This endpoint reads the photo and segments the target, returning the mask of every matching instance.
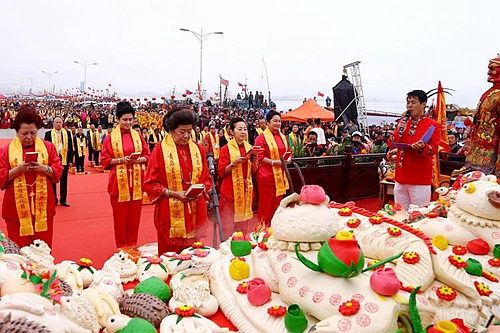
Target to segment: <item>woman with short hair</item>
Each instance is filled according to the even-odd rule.
[[[142,209],[143,189],[142,191],[144,177],[141,165],[147,164],[149,159],[149,149],[142,135],[131,128],[135,114],[134,108],[127,102],[118,102],[116,113],[118,124],[104,140],[101,156],[101,163],[106,170],[110,170],[108,185],[108,191],[113,212],[115,241],[117,248],[137,245],[138,234]]]
[[[14,127],[16,131],[16,136],[9,144],[0,151],[0,182],[2,190],[6,190],[2,206],[2,216],[6,222],[8,237],[21,247],[30,245],[33,240],[40,239],[46,242],[48,246],[52,247],[53,231],[53,218],[55,214],[55,198],[54,193],[51,189],[53,183],[58,182],[63,170],[61,161],[54,145],[38,137],[38,131],[41,127],[42,121],[36,110],[32,106],[24,105],[19,110],[14,121]],[[33,157],[30,162],[29,156]]]
[[[197,116],[192,110],[180,108],[174,108],[167,113],[163,120],[163,126],[168,132],[164,139],[154,148],[151,157],[151,161],[148,166],[144,186],[151,202],[155,204],[154,223],[157,230],[158,244],[158,253],[173,252],[179,253],[184,249],[191,246],[193,242],[204,236],[206,232],[207,212],[207,195],[211,182],[204,149],[191,139],[191,134],[197,122]],[[186,191],[194,184],[202,184],[206,187],[203,192],[192,196],[186,195]]]

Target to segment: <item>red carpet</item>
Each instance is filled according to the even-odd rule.
[[[52,254],[55,258],[56,263],[65,260],[77,260],[82,257],[92,259],[95,267],[100,269],[105,261],[115,253],[116,249],[114,241],[112,212],[107,191],[108,174],[96,172],[93,168],[85,166],[86,171],[92,171],[87,175],[69,175],[68,184],[68,202],[72,207],[57,206],[54,221],[54,236]],[[143,207],[138,243],[143,244],[156,242],[156,232],[153,222],[154,205],[147,205]],[[374,211],[378,210],[379,198],[361,200],[357,202],[358,206]],[[221,326],[229,327],[236,330],[219,311],[212,319]],[[207,233],[208,238],[200,240],[208,245],[212,245],[212,238],[213,230],[211,226]],[[4,219],[0,219],[0,230],[6,230]],[[0,139],[0,147],[4,147],[10,140]],[[0,205],[3,200],[4,193],[3,190],[0,194]]]

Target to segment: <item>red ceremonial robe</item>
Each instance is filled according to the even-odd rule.
[[[164,158],[161,143],[158,143],[152,151],[150,162],[146,171],[144,189],[148,196],[151,202],[155,204],[154,223],[157,230],[158,244],[158,254],[162,254],[166,252],[175,252],[180,253],[181,250],[191,246],[193,242],[205,236],[208,218],[207,211],[207,199],[204,194],[198,199],[196,207],[196,212],[190,211],[186,202],[184,205],[184,211],[186,226],[186,234],[196,229],[196,234],[195,238],[170,238],[170,231],[171,226],[170,221],[169,199],[164,194],[165,189],[170,188],[167,179]],[[183,190],[186,191],[190,186],[192,172],[193,168],[189,145],[182,146],[176,145],[179,158],[183,182]],[[196,143],[201,155],[203,168],[198,183],[204,183],[207,194],[211,186],[211,181],[205,154],[204,150],[200,145]],[[196,226],[193,222],[193,214],[196,214]]]
[[[28,246],[34,239],[43,239],[51,248],[52,244],[53,228],[52,226],[55,213],[55,198],[52,190],[47,190],[47,231],[41,232],[35,232],[33,236],[19,236],[19,219],[16,207],[14,189],[14,181],[7,182],[9,170],[11,170],[9,159],[8,144],[0,151],[0,182],[2,190],[5,190],[5,193],[2,205],[2,216],[6,222],[7,228],[7,233],[9,238],[17,243],[19,247]],[[49,156],[48,161],[48,165],[53,169],[53,177],[47,177],[47,188],[51,189],[51,184],[58,182],[63,170],[63,168],[55,147],[51,142],[43,141],[46,147]],[[36,180],[37,173],[30,171],[25,173],[26,184],[33,184]],[[35,145],[28,148],[23,148],[23,153],[35,151]],[[31,186],[27,186],[28,197],[35,188]],[[32,215],[33,225],[34,223],[34,216]]]
[[[116,165],[110,166],[111,160],[115,158],[111,143],[111,135],[106,135],[103,145],[100,159],[104,168],[110,170],[108,185],[108,192],[110,195],[110,201],[113,211],[115,242],[117,248],[132,246],[136,245],[137,241],[142,208],[142,196],[140,200],[132,200],[133,187],[130,187],[130,196],[131,200],[127,202],[118,202],[118,183],[116,173]],[[122,138],[122,149],[125,156],[130,156],[135,150],[134,145],[130,131],[121,130]],[[142,135],[140,135],[142,150],[142,157],[145,157],[149,162],[150,156],[148,147]],[[141,184],[144,184],[144,171],[141,170]],[[128,170],[132,168],[133,164],[127,166]]]

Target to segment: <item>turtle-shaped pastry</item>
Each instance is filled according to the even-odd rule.
[[[119,303],[120,312],[123,314],[133,318],[139,317],[145,319],[151,323],[156,327],[159,327],[161,322],[168,314],[168,310],[166,304],[161,299],[156,296],[144,293],[136,293],[128,297],[123,298]]]

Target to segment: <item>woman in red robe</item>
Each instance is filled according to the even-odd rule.
[[[53,229],[53,218],[55,214],[55,196],[51,188],[53,183],[57,183],[62,173],[63,168],[55,147],[52,143],[40,139],[37,135],[42,124],[42,120],[33,107],[25,105],[21,107],[14,120],[14,127],[16,131],[16,136],[9,145],[3,148],[0,153],[0,183],[5,193],[2,206],[2,216],[6,222],[8,237],[17,243],[21,247],[30,245],[33,240],[40,239],[46,242],[48,246],[52,247]],[[31,156],[33,157],[33,162],[28,162]]]
[[[286,137],[280,132],[281,126],[281,114],[272,109],[266,116],[267,128],[255,139],[255,146],[261,146],[264,150],[263,154],[259,154],[258,157],[260,164],[257,175],[259,200],[258,209],[260,228],[269,227],[272,218],[281,200],[289,187],[288,181],[281,160],[285,153],[290,151]],[[291,157],[286,158],[286,163],[290,163]]]
[[[101,162],[104,168],[110,171],[108,186],[108,190],[113,211],[115,240],[117,248],[133,246],[137,243],[142,207],[143,191],[142,187],[144,177],[142,165],[147,164],[149,159],[149,149],[143,137],[131,128],[135,114],[134,108],[127,102],[119,102],[117,106],[116,116],[118,120],[118,125],[110,134],[106,136],[102,147]]]
[[[198,239],[205,236],[208,218],[206,201],[211,182],[204,149],[197,143],[191,140],[191,133],[197,121],[197,115],[191,110],[179,108],[174,108],[167,113],[163,120],[163,127],[169,131],[166,137],[154,147],[146,173],[144,188],[148,195],[151,202],[155,204],[154,221],[157,230],[158,244],[158,253],[162,254],[170,251],[179,253]],[[195,196],[186,196],[186,192],[192,184],[205,184],[205,191]]]
[[[220,210],[223,233],[224,237],[228,238],[236,231],[242,231],[245,235],[248,231],[248,222],[253,216],[252,206],[254,193],[253,190],[252,173],[257,171],[258,167],[257,155],[252,152],[252,146],[246,141],[247,135],[247,126],[244,120],[240,117],[231,119],[229,126],[235,137],[220,149],[220,158],[218,164],[218,173],[221,180],[220,197]]]

